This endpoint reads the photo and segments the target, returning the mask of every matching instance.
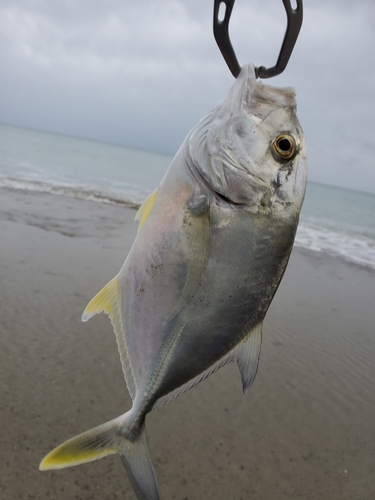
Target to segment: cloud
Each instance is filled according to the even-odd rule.
[[[78,2],[71,0],[2,0],[0,7],[0,80],[1,110],[0,121],[117,143],[148,150],[173,154],[191,127],[225,96],[233,80],[215,43],[212,33],[212,1],[192,0],[142,0],[138,2],[127,0],[82,0]],[[375,190],[375,180],[373,122],[375,95],[375,69],[372,64],[375,41],[375,3],[370,0],[353,2],[348,0],[304,0],[304,23],[292,57],[284,74],[269,82],[275,85],[293,85],[297,90],[299,116],[307,137],[310,174],[312,180],[365,190]],[[276,61],[286,25],[286,18],[281,0],[236,0],[229,30],[240,64],[251,61],[258,65],[272,66]]]

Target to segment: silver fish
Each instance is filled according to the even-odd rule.
[[[72,438],[50,452],[39,465],[41,470],[65,468],[116,453],[120,454],[138,499],[156,500],[160,498],[148,448],[145,427],[145,415],[188,390],[229,362],[236,361],[241,374],[244,393],[248,390],[256,375],[260,351],[263,319],[284,273],[292,248],[306,185],[306,160],[304,135],[296,115],[295,92],[290,88],[274,88],[256,80],[253,65],[245,65],[227,97],[189,133],[156,191],[150,195],[135,216],[140,221],[138,234],[120,272],[89,303],[82,316],[83,321],[102,311],[108,314],[113,324],[125,378],[133,403],[132,408],[122,416]]]

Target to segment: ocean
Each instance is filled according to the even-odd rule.
[[[42,192],[85,199],[103,203],[125,204],[129,206],[139,206],[151,191],[159,184],[171,161],[171,156],[136,150],[120,146],[5,125],[0,125],[0,186],[12,189]],[[316,183],[309,182],[295,244],[301,247],[338,256],[352,262],[375,269],[375,195]]]

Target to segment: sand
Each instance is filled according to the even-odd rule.
[[[246,397],[242,394],[239,373],[234,364],[224,368],[188,393],[148,416],[147,425],[151,452],[163,500],[224,499],[246,500],[375,499],[375,272],[327,255],[295,248],[282,283],[266,318],[260,366],[256,380]],[[0,500],[29,499],[134,499],[134,494],[118,456],[60,471],[38,472],[38,464],[44,455],[63,440],[119,415],[131,406],[123,377],[114,336],[108,317],[100,315],[85,323],[80,322],[81,312],[94,294],[116,274],[123,262],[136,232],[133,209],[43,194],[20,192],[2,189],[0,193],[0,291]]]

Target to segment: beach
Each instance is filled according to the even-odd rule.
[[[162,499],[192,500],[209,499],[258,500],[375,499],[375,271],[324,253],[295,248],[283,280],[266,317],[258,376],[247,395],[243,395],[238,368],[232,364],[220,370],[198,386],[147,417],[148,439]],[[62,441],[122,414],[131,406],[110,321],[103,313],[84,324],[79,320],[87,303],[121,268],[136,233],[135,210],[126,206],[92,202],[61,196],[1,188],[0,193],[1,268],[0,333],[0,496],[1,500],[28,499],[134,499],[134,493],[118,456],[111,456],[95,462],[59,471],[39,472],[38,465],[43,456]]]

